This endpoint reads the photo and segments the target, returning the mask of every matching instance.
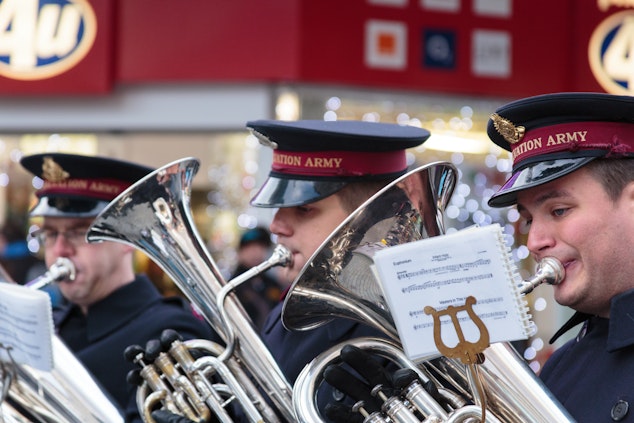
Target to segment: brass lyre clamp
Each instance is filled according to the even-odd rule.
[[[432,316],[434,321],[434,340],[437,348],[441,354],[447,357],[460,359],[463,364],[479,364],[481,361],[481,353],[490,345],[489,333],[484,323],[473,310],[473,306],[477,302],[474,296],[468,296],[463,306],[449,306],[444,310],[437,311],[434,307],[427,306],[423,309],[425,313]],[[466,311],[470,318],[479,330],[480,336],[476,342],[471,342],[466,340],[457,316],[460,311]],[[441,335],[441,326],[440,316],[449,315],[458,338],[458,342],[455,347],[450,347],[445,344]]]

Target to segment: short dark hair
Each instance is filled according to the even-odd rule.
[[[359,206],[391,182],[391,180],[382,180],[380,181],[373,181],[353,182],[349,183],[336,193],[344,210],[350,213],[354,212]]]
[[[626,185],[634,180],[634,159],[619,158],[621,159],[598,158],[586,165],[588,169],[599,181],[610,198],[613,202],[617,201]]]

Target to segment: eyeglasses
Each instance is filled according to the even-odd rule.
[[[47,247],[55,245],[59,236],[63,236],[68,243],[75,247],[87,243],[86,240],[87,227],[81,227],[79,228],[74,228],[63,231],[58,231],[50,229],[41,229],[33,232],[32,236],[36,237],[41,244]]]

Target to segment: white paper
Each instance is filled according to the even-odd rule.
[[[51,370],[53,365],[52,346],[53,329],[51,300],[47,293],[11,283],[0,283],[0,361],[8,363],[13,361],[19,364],[26,364],[37,369],[47,371]]]
[[[439,354],[433,336],[434,318],[424,312],[425,306],[432,306],[436,311],[445,310],[450,306],[463,308],[467,297],[472,296],[477,300],[473,310],[486,326],[490,343],[526,339],[530,323],[526,305],[519,291],[519,277],[502,238],[502,231],[499,225],[471,228],[448,235],[439,236],[383,249],[375,254],[374,258],[376,270],[395,322],[406,354],[412,359]],[[477,342],[482,334],[465,311],[459,311],[457,316],[464,339],[469,342]],[[443,344],[450,348],[456,347],[459,338],[449,315],[440,318]]]

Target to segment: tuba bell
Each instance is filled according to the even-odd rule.
[[[10,360],[0,362],[0,422],[15,423],[33,422],[104,423],[122,423],[124,420],[118,409],[91,374],[57,336],[53,334],[52,343],[53,366],[50,371],[43,371],[24,364],[18,364]],[[61,259],[56,262],[41,276],[24,285],[31,289],[40,288],[52,282],[73,278],[75,270],[71,260]],[[10,279],[1,282],[14,283]]]
[[[288,330],[310,330],[338,317],[353,319],[375,327],[384,333],[388,339],[362,338],[342,343],[319,356],[303,370],[295,383],[293,394],[294,409],[299,422],[312,423],[324,421],[317,408],[315,393],[323,380],[325,366],[336,362],[343,347],[349,344],[360,347],[416,372],[422,381],[432,381],[438,390],[453,399],[453,409],[449,412],[425,394],[424,415],[436,422],[462,422],[475,417],[479,422],[485,411],[480,411],[484,401],[476,383],[464,364],[454,359],[441,356],[412,361],[403,354],[397,330],[380,285],[370,268],[375,250],[444,234],[443,211],[453,191],[457,172],[451,164],[441,162],[419,168],[394,181],[365,202],[340,225],[311,257],[287,293],[281,319]],[[486,391],[486,421],[490,423],[541,423],[574,421],[508,343],[494,343],[483,352],[484,360],[479,366],[480,379]],[[522,284],[522,290],[527,293],[542,282],[557,284],[563,277],[563,268],[552,258],[543,263],[537,275]],[[390,415],[387,421],[413,421]]]
[[[166,363],[167,371],[177,369],[183,373],[175,377],[182,381],[186,376],[194,380],[193,385],[200,385],[209,402],[208,406],[218,414],[229,414],[220,410],[234,398],[238,398],[238,404],[252,421],[276,422],[281,420],[293,421],[292,388],[259,336],[251,320],[231,291],[240,281],[225,281],[201,239],[193,223],[190,206],[191,184],[200,164],[196,158],[185,158],[163,166],[135,183],[111,202],[93,222],[87,233],[88,242],[109,241],[120,242],[133,246],[146,254],[165,271],[224,341],[227,345],[221,346],[211,343],[185,341],[207,351],[208,355],[196,360],[190,357],[175,359],[168,357],[173,341],[155,353]],[[158,406],[156,401],[146,401],[151,396],[165,396],[166,409],[179,412],[168,405],[181,393],[166,392],[170,388],[151,376],[158,369],[147,363],[146,351],[129,352],[130,359],[139,363],[144,368],[140,371],[148,377],[137,391],[137,406],[148,422],[150,418],[148,407]],[[279,245],[273,257],[253,271],[260,272],[272,266],[286,264],[291,254]],[[209,379],[225,375],[224,382],[211,384]],[[254,275],[251,271],[238,277],[244,279]],[[245,387],[244,393],[231,386]],[[222,386],[216,392],[213,386]]]

